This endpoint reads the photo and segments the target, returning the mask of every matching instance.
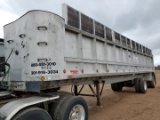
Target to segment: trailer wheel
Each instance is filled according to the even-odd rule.
[[[155,76],[152,76],[152,81],[147,81],[147,84],[148,88],[155,88],[156,86],[156,80]]]
[[[40,108],[32,107],[33,108],[28,108],[23,110],[17,114],[14,118],[11,119],[13,120],[52,120],[51,116],[48,114],[48,112]]]
[[[147,89],[147,82],[145,80],[141,79],[136,79],[135,82],[135,89],[137,93],[146,93]]]
[[[140,80],[139,79],[135,79],[135,89],[137,93],[140,93],[140,88],[139,83],[140,85]]]
[[[142,79],[141,78],[139,84],[140,82],[140,93],[146,93],[147,89],[147,81],[146,81]]]
[[[80,97],[74,96],[72,97],[70,97],[66,99],[59,110],[56,120],[88,120],[88,107],[84,99]]]
[[[123,86],[119,83],[114,83],[110,85],[112,86],[111,87],[113,91],[122,91]]]

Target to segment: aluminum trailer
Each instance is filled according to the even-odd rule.
[[[4,39],[5,57],[6,73],[3,78],[1,86],[5,86],[7,90],[0,93],[0,119],[7,120],[13,119],[14,120],[20,120],[32,118],[32,119],[53,120],[70,120],[74,119],[79,120],[88,120],[88,108],[86,103],[83,98],[77,96],[92,96],[97,98],[97,105],[101,105],[100,98],[103,90],[104,84],[111,84],[112,91],[121,91],[123,87],[135,87],[136,93],[145,93],[148,88],[155,88],[156,79],[154,71],[153,56],[150,49],[116,32],[95,20],[67,5],[63,3],[63,18],[51,12],[38,10],[29,11],[17,20],[4,26]],[[68,93],[57,91],[61,88],[59,87],[71,84],[74,96]],[[84,85],[88,85],[93,94],[81,94]],[[4,77],[8,75],[10,77]]]

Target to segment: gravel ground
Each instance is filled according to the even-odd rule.
[[[114,92],[111,90],[110,85],[105,85],[104,88],[103,94],[101,98],[101,103],[103,104],[99,107],[100,106],[96,106],[96,98],[92,97],[84,97],[89,107],[89,120],[160,120],[160,95],[160,71],[156,71],[157,83],[157,84],[156,88],[147,90],[147,93],[143,94],[140,94],[136,93],[134,88],[124,88],[122,92]],[[70,86],[69,86],[62,88],[62,90],[68,91],[70,90]],[[88,88],[85,88],[83,92],[83,93],[87,93],[90,92]]]

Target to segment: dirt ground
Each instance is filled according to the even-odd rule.
[[[123,88],[123,91],[121,92],[113,92],[110,87],[110,85],[105,85],[104,88],[103,95],[101,96],[101,100],[102,106],[96,106],[96,98],[92,97],[84,97],[89,107],[89,120],[160,120],[160,75],[160,71],[156,71],[157,83],[157,84],[156,88],[148,89],[146,94],[140,94],[136,93],[134,88]],[[86,88],[84,92],[83,90],[83,93],[88,93],[89,91],[90,90]],[[64,86],[63,90],[69,90],[69,86],[65,87]]]

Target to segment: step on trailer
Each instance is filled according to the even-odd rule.
[[[62,17],[50,12],[38,10],[29,11],[17,20],[4,26],[4,47],[2,41],[0,44],[0,48],[5,51],[0,54],[0,58],[4,57],[5,52],[5,59],[0,65],[6,65],[6,71],[2,74],[0,98],[0,120],[27,120],[29,119],[40,120],[88,120],[88,108],[85,100],[81,96],[92,96],[97,98],[97,105],[101,105],[100,96],[102,95],[104,84],[111,84],[112,91],[121,91],[123,87],[135,87],[136,93],[145,93],[148,88],[154,88],[156,84],[156,79],[154,69],[152,53],[150,49],[116,32],[95,20],[67,5],[63,3],[63,17]],[[66,85],[72,85],[73,97],[72,94],[65,92],[60,92],[59,89]],[[93,94],[82,94],[81,92],[83,89],[84,85],[88,85]]]

